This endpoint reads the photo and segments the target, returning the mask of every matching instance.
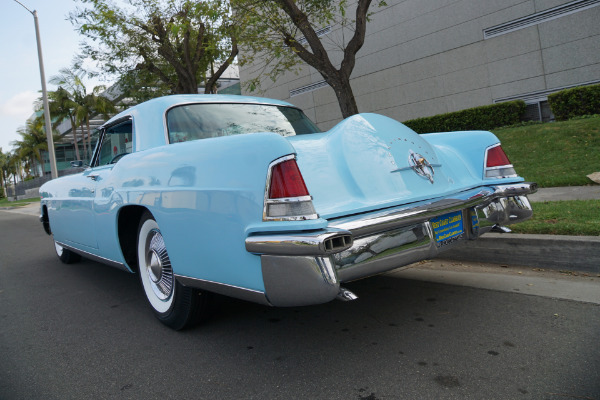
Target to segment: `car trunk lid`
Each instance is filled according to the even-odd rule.
[[[297,161],[318,213],[327,219],[420,201],[447,195],[476,185],[475,177],[455,179],[448,166],[443,163],[433,147],[419,135],[399,122],[377,114],[360,114],[345,119],[329,131],[319,134],[301,135],[288,138],[297,152]]]

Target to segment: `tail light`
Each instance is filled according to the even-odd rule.
[[[312,200],[296,162],[294,155],[289,155],[276,160],[270,165],[266,184],[263,220],[305,220],[318,218],[313,205]]]
[[[491,147],[487,148],[485,158],[485,178],[492,178],[498,179],[503,178],[516,177],[517,174],[500,144],[498,144]]]

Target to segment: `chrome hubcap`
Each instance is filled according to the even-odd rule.
[[[56,252],[59,257],[62,256],[63,251],[63,247],[57,243],[55,241],[54,243]]]
[[[171,296],[173,292],[174,282],[174,278],[173,273],[162,235],[157,230],[152,230],[149,235],[148,249],[146,253],[145,268],[150,281],[150,285],[157,298],[164,301],[168,300]]]

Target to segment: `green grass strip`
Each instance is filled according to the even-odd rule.
[[[575,119],[567,121],[539,124],[529,124],[517,127],[497,129],[493,131],[501,141],[504,148],[519,175],[523,176],[526,180],[536,182],[542,187],[574,186],[591,184],[592,182],[586,175],[600,171],[600,115],[586,118]]]
[[[600,200],[574,200],[572,201],[560,201],[532,203],[533,211],[533,216],[530,220],[517,224],[508,226],[516,233],[537,234],[567,235],[580,236],[600,236]]]

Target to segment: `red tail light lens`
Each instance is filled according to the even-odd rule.
[[[507,156],[501,146],[499,144],[487,149],[486,153],[485,178],[492,179],[499,179],[513,177],[517,176],[515,171]]]
[[[288,155],[274,161],[270,164],[270,172],[268,176],[263,213],[263,221],[291,221],[310,220],[319,218],[313,205],[312,198],[308,191],[301,173],[293,155]]]
[[[299,169],[295,160],[291,159],[280,163],[273,167],[270,185],[269,195],[269,199],[286,198],[308,196],[309,194]]]
[[[500,145],[487,149],[487,157],[486,166],[487,168],[511,165],[510,161]]]

